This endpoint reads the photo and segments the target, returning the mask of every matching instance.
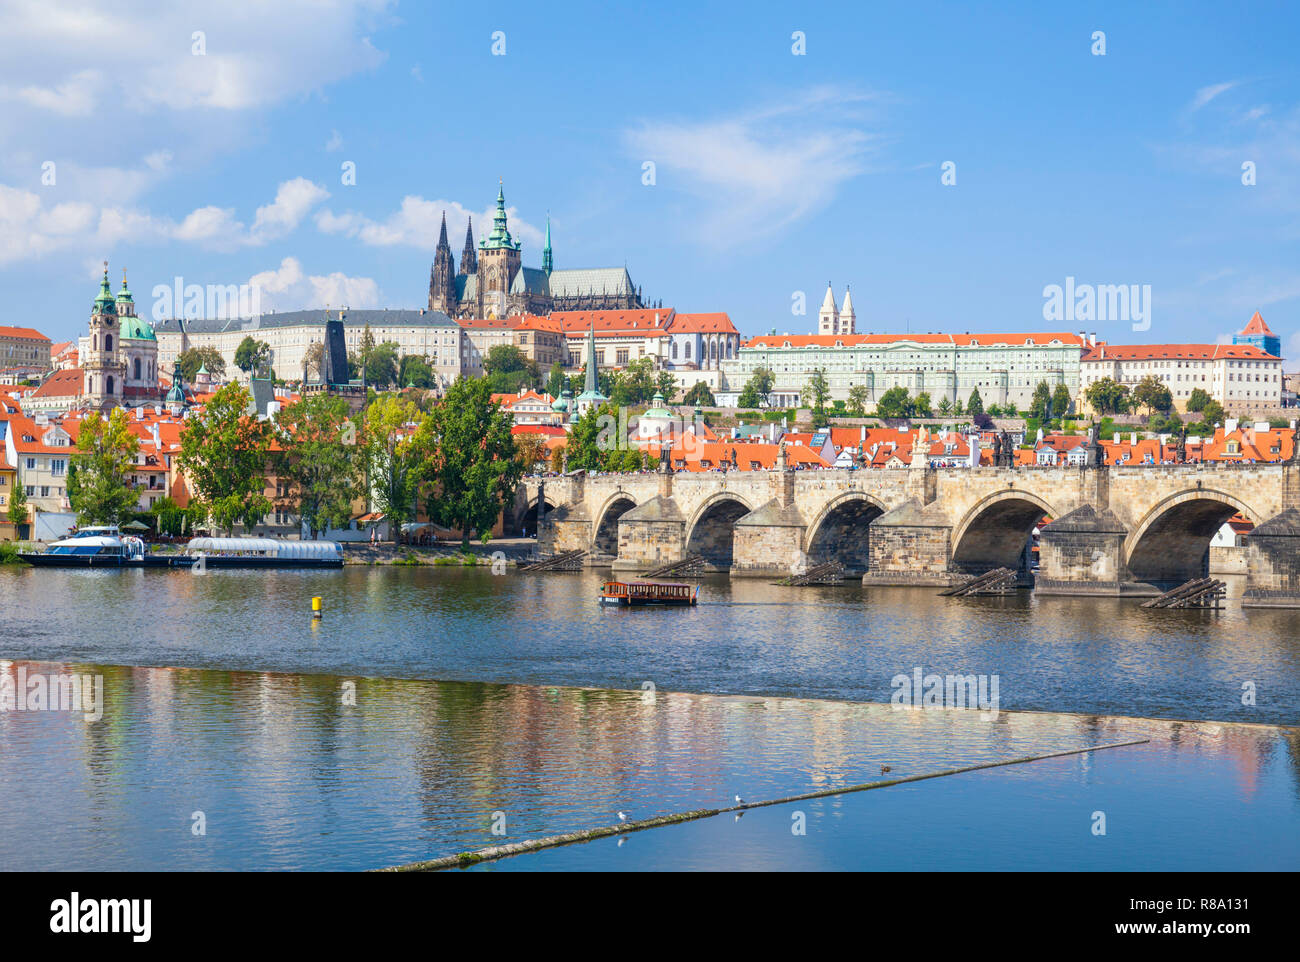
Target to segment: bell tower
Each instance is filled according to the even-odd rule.
[[[505,318],[508,314],[508,296],[521,264],[521,245],[513,240],[508,229],[503,189],[503,184],[499,189],[492,233],[480,245],[477,261],[479,308],[479,316],[485,318]]]
[[[111,293],[106,261],[100,291],[93,304],[89,327],[89,342],[87,356],[81,360],[84,374],[83,394],[88,405],[93,408],[106,408],[121,404],[124,391],[125,364],[122,359],[119,318],[116,299]]]

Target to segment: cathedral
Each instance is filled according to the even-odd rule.
[[[158,372],[158,345],[152,326],[139,317],[124,272],[122,288],[115,297],[111,293],[106,264],[100,291],[93,304],[88,336],[79,339],[80,365],[83,373],[82,396],[87,406],[97,409],[153,402],[161,400]]]
[[[472,218],[468,226],[458,272],[448,240],[444,214],[430,277],[428,307],[454,318],[494,319],[523,314],[546,315],[554,311],[615,310],[641,309],[653,306],[643,304],[640,290],[634,287],[626,268],[554,270],[549,218],[541,269],[521,266],[521,243],[513,240],[508,229],[503,186],[499,190],[491,234],[474,245]]]

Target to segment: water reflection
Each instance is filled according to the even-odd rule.
[[[72,669],[104,675],[106,707],[101,722],[57,712],[0,712],[0,859],[9,868],[370,868],[495,844],[493,812],[504,812],[508,838],[514,839],[612,823],[619,809],[636,818],[727,803],[736,793],[753,800],[876,780],[887,763],[892,777],[1149,735],[1178,767],[1206,755],[1230,765],[1242,802],[1274,793],[1280,778],[1294,802],[1299,758],[1296,734],[1249,726],[1173,724],[1147,720],[1003,712],[990,722],[973,712],[897,711],[885,706],[766,697],[729,697],[624,691],[312,675],[75,665]],[[3,663],[0,670],[15,678],[19,667],[57,673],[60,665]],[[965,799],[972,813],[988,810],[980,796]],[[193,835],[195,812],[205,819],[206,835]],[[355,706],[346,703],[347,682],[355,682]]]

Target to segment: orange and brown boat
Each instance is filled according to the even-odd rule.
[[[698,585],[693,585],[677,583],[608,581],[603,584],[601,603],[625,606],[660,605],[673,605],[692,606],[697,603]]]

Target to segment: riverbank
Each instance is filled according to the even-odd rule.
[[[534,538],[504,538],[492,540],[488,543],[472,542],[467,545],[457,542],[442,542],[431,545],[413,545],[385,543],[343,543],[345,565],[365,565],[454,566],[471,567],[505,563],[510,564],[537,558],[537,544]]]

